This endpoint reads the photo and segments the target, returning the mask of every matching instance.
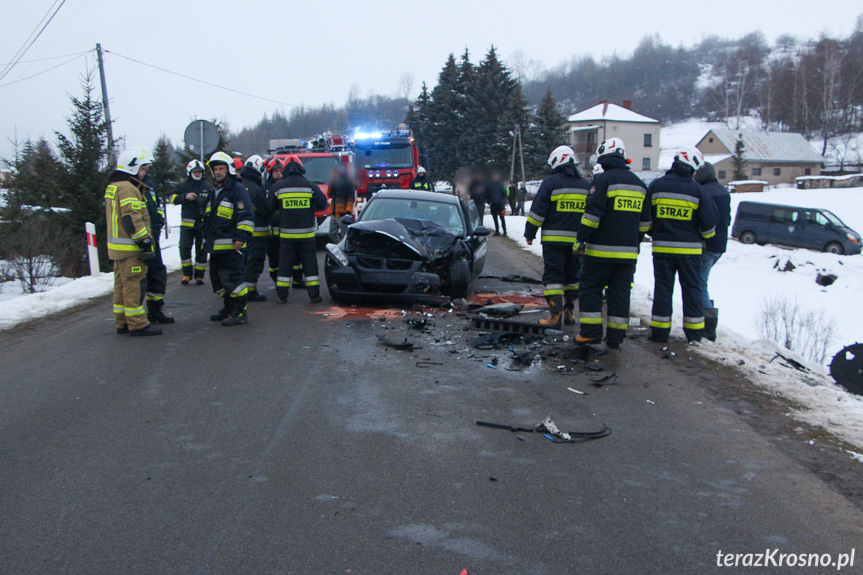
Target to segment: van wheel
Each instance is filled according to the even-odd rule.
[[[752,244],[756,243],[757,239],[756,234],[750,231],[744,231],[740,237],[740,241],[745,244]]]
[[[826,252],[836,254],[844,254],[844,249],[841,244],[834,242],[830,242],[832,243],[827,244],[824,250]]]

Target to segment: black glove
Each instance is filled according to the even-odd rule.
[[[149,238],[145,238],[147,239],[136,241],[137,246],[142,250],[143,261],[146,263],[154,260],[156,257],[154,250],[152,240]]]

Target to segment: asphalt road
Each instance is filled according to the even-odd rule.
[[[249,325],[226,329],[207,320],[219,305],[208,287],[181,287],[176,276],[169,282],[169,309],[179,320],[162,337],[135,339],[114,335],[109,301],[0,334],[0,572],[4,574],[455,574],[589,574],[753,572],[757,569],[716,568],[717,552],[848,553],[857,546],[855,573],[863,570],[863,512],[853,501],[801,463],[710,386],[711,374],[659,358],[656,348],[635,339],[602,361],[620,376],[619,384],[602,389],[590,387],[588,374],[563,375],[546,363],[521,372],[506,371],[505,351],[469,358],[464,318],[438,312],[430,335],[407,333],[398,310],[383,322],[370,310],[308,305],[305,293],[292,294],[290,305],[251,304]],[[542,436],[476,427],[477,418],[531,426],[549,414],[563,428],[596,429],[604,422],[614,429],[610,437],[579,444],[553,444]],[[538,275],[538,264],[503,238],[493,238],[486,273]],[[375,335],[414,338],[423,348],[411,353],[382,347]],[[527,287],[481,279],[483,290],[510,291]],[[836,569],[771,568],[770,573],[823,573]],[[500,358],[498,369],[487,368],[493,354]],[[443,365],[416,366],[423,359]],[[590,393],[577,396],[567,386]]]

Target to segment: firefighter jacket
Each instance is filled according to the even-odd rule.
[[[317,185],[303,177],[304,170],[291,161],[285,169],[285,176],[271,188],[269,200],[270,207],[278,221],[278,228],[273,229],[281,239],[289,239],[294,240],[311,239],[315,238],[316,220],[315,213],[328,209],[328,201],[326,197]]]
[[[120,260],[132,257],[140,257],[143,253],[138,243],[152,242],[152,232],[145,194],[148,187],[138,180],[120,172],[115,173],[106,189],[105,196],[109,259]]]
[[[568,164],[554,170],[551,175],[543,180],[532,204],[525,228],[525,239],[535,239],[538,228],[542,228],[542,243],[575,244],[590,185],[579,173],[574,165]]]
[[[242,183],[232,176],[228,176],[221,186],[217,183],[206,204],[205,211],[205,250],[210,253],[234,251],[234,241],[240,241],[244,244],[251,238],[254,226],[252,203],[248,193]]]
[[[249,195],[253,207],[254,221],[253,237],[258,238],[264,238],[269,237],[272,233],[270,222],[271,212],[267,200],[266,195],[262,187],[262,179],[259,173],[251,167],[244,167],[242,173],[243,178],[242,183]]]
[[[417,190],[434,191],[433,186],[425,175],[421,175],[423,176],[418,176],[412,179],[409,185],[409,189],[413,190]]]
[[[585,244],[585,255],[619,263],[630,262],[634,263],[638,257],[640,241],[644,233],[649,230],[651,214],[650,205],[645,200],[647,191],[646,186],[637,176],[630,171],[623,158],[614,158],[619,164],[613,163],[594,179],[586,204],[578,234],[578,241]]]
[[[671,169],[663,176],[649,185],[647,198],[651,205],[652,227],[650,233],[653,239],[653,254],[677,256],[701,255],[703,250],[703,241],[714,236],[718,217],[714,202],[701,186],[693,180],[691,168],[675,161]]]
[[[190,177],[176,186],[169,197],[169,203],[176,205],[181,205],[181,228],[202,229],[204,212],[209,196],[213,189],[213,185],[203,179],[195,180]],[[187,200],[186,197],[190,193],[195,193],[198,199],[192,200]]]
[[[158,196],[150,181],[146,178],[144,181],[147,187],[144,195],[146,200],[151,223],[151,229],[154,240],[158,240],[159,233],[163,228],[165,224],[165,212],[161,204]]]

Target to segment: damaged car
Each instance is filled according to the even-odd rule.
[[[433,304],[442,304],[449,298],[463,298],[469,294],[471,283],[482,271],[485,262],[489,229],[481,225],[481,219],[473,202],[466,204],[457,196],[442,193],[408,190],[385,190],[376,194],[363,209],[357,222],[350,225],[344,238],[337,244],[327,244],[325,266],[325,278],[331,296],[338,301],[365,299]]]

